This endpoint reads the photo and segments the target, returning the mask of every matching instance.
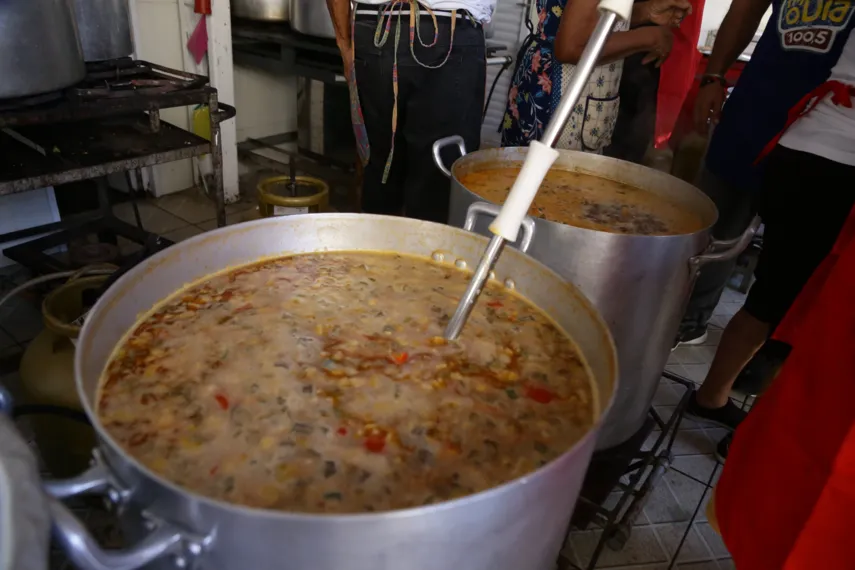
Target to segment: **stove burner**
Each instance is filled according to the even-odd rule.
[[[83,81],[69,90],[71,97],[88,100],[93,99],[130,97],[141,95],[156,95],[205,86],[208,81],[206,77],[171,69],[151,63],[122,58],[120,59],[87,64],[87,74]]]
[[[110,243],[98,242],[75,245],[69,246],[69,256],[72,266],[83,267],[89,265],[108,263],[112,263],[118,260],[121,254],[118,246]]]
[[[31,107],[53,102],[62,98],[64,94],[62,91],[56,91],[41,94],[15,98],[4,99],[0,99],[0,111],[16,110],[17,109]]]

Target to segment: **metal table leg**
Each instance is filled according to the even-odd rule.
[[[212,150],[211,155],[213,171],[213,187],[216,211],[217,227],[224,227],[226,223],[224,187],[221,132],[218,109],[218,94],[215,92],[210,95],[208,104],[209,110],[209,116],[211,131],[211,142]]]

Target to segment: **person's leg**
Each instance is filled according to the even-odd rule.
[[[355,62],[358,91],[370,147],[370,160],[364,168],[361,201],[362,212],[374,214],[401,215],[404,204],[404,174],[406,170],[406,153],[397,148],[389,175],[384,185],[382,179],[392,145],[392,121],[394,101],[392,75],[394,48],[394,38],[390,38],[385,46],[378,48],[374,45],[374,36],[377,23],[376,18],[366,17],[357,19],[355,30]],[[399,132],[402,119],[399,115]]]
[[[407,101],[407,121],[400,144],[406,145],[408,161],[405,197],[405,214],[409,217],[443,223],[447,223],[450,192],[450,182],[433,163],[432,145],[438,139],[452,135],[462,135],[469,151],[476,151],[479,147],[486,82],[486,61],[483,29],[466,20],[458,19],[454,36],[453,51],[445,64],[436,69],[427,69],[413,62],[401,70],[402,80],[404,72],[412,72],[419,77]],[[439,40],[433,48],[424,48],[416,43],[416,55],[423,64],[434,66],[442,62],[448,50],[451,28],[450,18],[439,18]],[[448,165],[460,156],[455,147],[447,150],[443,157]],[[433,26],[423,18],[422,33],[427,44]]]
[[[710,264],[702,269],[696,282],[680,327],[677,342],[689,344],[699,344],[705,339],[707,326],[735,267],[736,260]],[[697,185],[715,204],[719,212],[719,218],[713,229],[713,236],[717,239],[726,240],[736,238],[746,230],[756,212],[752,202],[753,198],[750,191],[724,182],[704,167],[699,176]]]
[[[778,147],[768,159],[759,208],[765,224],[764,245],[756,272],[756,280],[743,307],[728,324],[706,379],[691,402],[687,413],[693,417],[728,427],[736,427],[744,415],[729,399],[729,393],[738,374],[765,342],[771,329],[782,319],[815,269],[830,251],[855,200],[855,193],[843,191],[855,176],[855,169],[806,153]],[[811,191],[823,192],[820,197],[810,195]]]

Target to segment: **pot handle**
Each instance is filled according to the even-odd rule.
[[[467,152],[464,139],[458,135],[454,135],[437,140],[433,145],[433,155],[436,166],[449,178],[451,178],[452,174],[450,170],[445,165],[441,157],[441,153],[442,149],[453,144],[456,144],[462,156],[466,156]]]
[[[706,252],[692,258],[690,262],[694,267],[699,268],[710,263],[728,261],[735,258],[743,252],[749,245],[759,229],[762,222],[760,216],[755,216],[748,228],[743,233],[740,237],[729,240],[713,240]]]
[[[497,217],[501,211],[501,207],[487,202],[475,202],[469,206],[464,225],[464,229],[472,232],[479,214],[483,214],[488,216]],[[522,219],[522,236],[519,243],[518,250],[523,253],[527,252],[533,241],[536,228],[535,222],[531,217],[527,216]]]
[[[82,570],[136,570],[166,555],[176,555],[175,567],[186,566],[186,560],[182,563],[178,561],[184,550],[184,537],[182,533],[170,525],[165,524],[155,529],[144,539],[132,547],[124,550],[108,550],[102,549],[77,517],[63,504],[57,499],[49,496],[48,500],[53,526],[53,534],[74,566]]]
[[[74,566],[82,570],[135,570],[166,556],[173,556],[173,563],[176,568],[187,568],[190,559],[200,554],[209,539],[193,536],[173,525],[145,515],[147,528],[152,532],[130,548],[118,550],[106,550],[101,548],[83,524],[59,499],[68,498],[83,494],[104,494],[112,501],[119,504],[128,496],[120,491],[109,471],[96,455],[94,465],[80,476],[65,480],[46,481],[44,485],[52,518],[53,534]]]

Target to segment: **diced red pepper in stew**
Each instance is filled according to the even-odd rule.
[[[250,303],[248,303],[234,310],[233,313],[239,313],[247,311],[252,309],[253,305]]]
[[[389,357],[390,361],[398,365],[402,365],[409,361],[409,355],[406,351],[401,353],[393,354]]]
[[[374,429],[367,432],[364,441],[364,446],[369,452],[376,453],[382,453],[385,447],[387,436],[387,431],[380,429]]]
[[[503,303],[499,301],[491,301],[487,303],[487,306],[490,307],[496,308],[503,307]]]
[[[526,387],[526,396],[531,399],[539,403],[547,404],[556,398],[555,394],[547,389],[535,387]]]
[[[344,427],[340,427],[339,429],[338,427],[337,433],[342,436],[348,435],[347,434],[347,429]]]
[[[221,394],[216,394],[214,397],[219,406],[223,410],[228,410],[229,406],[229,401],[227,397]]]
[[[385,447],[386,442],[385,438],[373,437],[369,437],[365,439],[364,444],[365,448],[370,452],[375,453],[382,453]]]

